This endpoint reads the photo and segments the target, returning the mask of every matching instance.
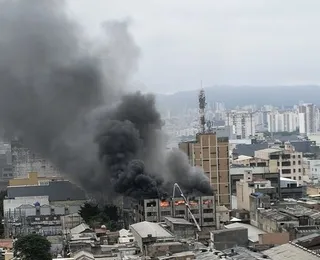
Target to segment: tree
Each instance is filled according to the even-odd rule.
[[[51,247],[51,243],[44,237],[40,235],[36,234],[28,234],[30,235],[23,236],[19,238],[15,243],[14,241],[14,256],[17,257],[22,260],[52,260],[52,257],[50,251]]]
[[[79,214],[86,223],[89,223],[92,218],[100,214],[100,210],[98,206],[99,205],[95,205],[90,203],[85,203],[80,209]]]
[[[99,206],[94,204],[86,203],[81,207],[81,208],[79,212],[80,215],[83,219],[90,227],[95,228],[99,227],[102,225],[106,225],[107,227],[110,231],[114,231],[118,230],[122,228],[122,222],[119,222],[120,218],[119,214],[119,210],[117,206],[113,205],[106,205],[103,207],[99,208]]]

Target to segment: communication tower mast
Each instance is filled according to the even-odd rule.
[[[205,120],[205,115],[206,99],[204,90],[201,85],[201,90],[200,90],[198,98],[199,102],[199,107],[200,125],[200,133],[204,134],[205,132],[206,121]]]

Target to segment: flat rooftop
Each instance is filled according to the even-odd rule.
[[[162,227],[158,224],[160,223],[156,223],[145,221],[142,222],[130,225],[130,229],[136,232],[139,236],[143,238],[147,238],[150,234],[152,237],[161,238],[174,238],[174,236]]]
[[[165,217],[165,219],[174,224],[181,225],[193,225],[192,223],[182,218],[181,218]]]

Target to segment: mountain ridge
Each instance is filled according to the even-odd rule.
[[[300,100],[309,103],[320,104],[319,96],[320,96],[320,85],[293,85],[291,86],[261,86],[257,87],[253,86],[217,86],[204,88],[206,95],[207,103],[218,102],[223,102],[228,109],[238,106],[243,106],[252,104],[256,104],[258,106],[266,105],[283,106],[292,106],[299,103]],[[190,91],[182,91],[171,94],[156,94],[156,101],[160,111],[169,111],[173,112],[182,111],[187,108],[196,108],[198,104],[198,90],[192,90]]]

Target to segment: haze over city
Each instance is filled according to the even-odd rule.
[[[281,0],[258,1],[252,0],[229,0],[219,1],[201,0],[197,1],[189,0],[156,1],[142,0],[129,1],[95,0],[93,5],[91,1],[81,0],[67,0],[70,12],[84,25],[86,32],[93,35],[97,34],[101,21],[113,19],[132,19],[130,30],[141,50],[141,56],[139,62],[139,69],[135,77],[134,87],[153,92],[168,93],[199,88],[201,79],[204,86],[241,85],[264,86],[277,85],[320,84],[320,55],[318,48],[320,41],[317,31],[320,20],[318,13],[320,2],[316,0]]]
[[[0,0],[0,260],[103,260],[216,260],[220,259],[239,260],[315,260],[320,259],[320,67],[318,27],[320,2],[309,0],[197,0]]]

